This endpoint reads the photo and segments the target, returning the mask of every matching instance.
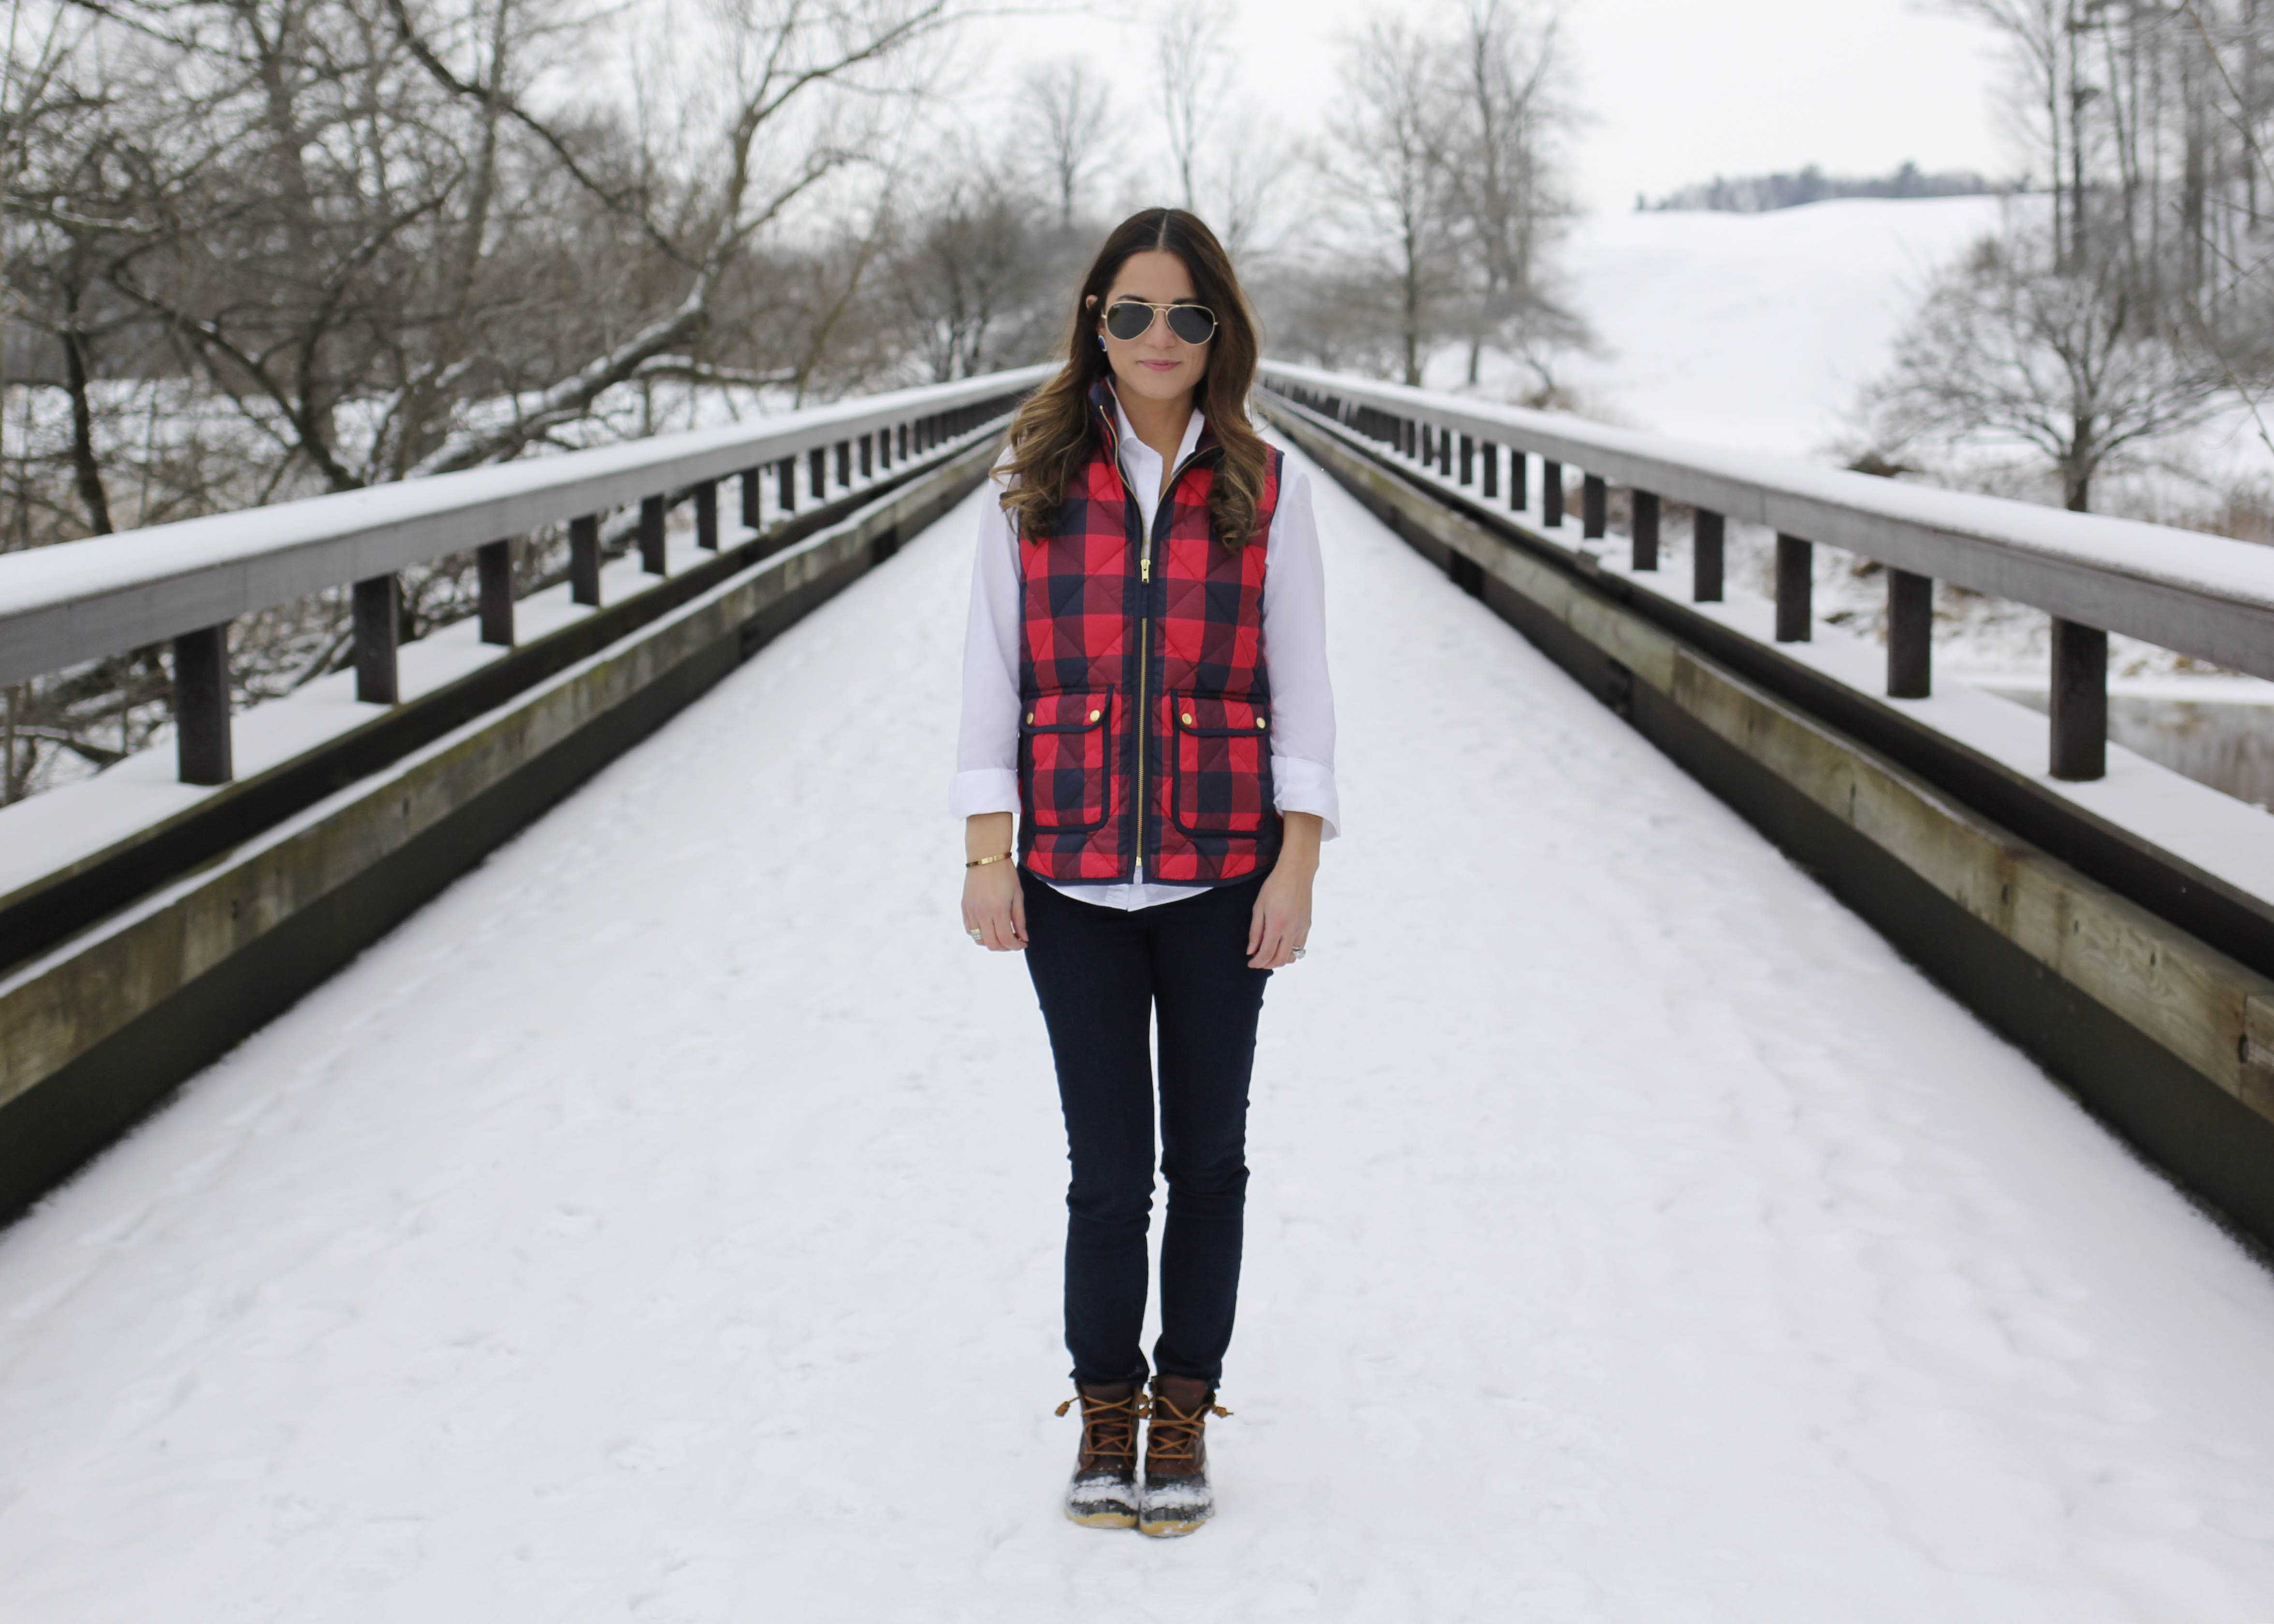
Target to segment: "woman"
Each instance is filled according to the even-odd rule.
[[[1006,489],[983,515],[970,609],[954,812],[967,819],[966,930],[989,951],[1024,951],[1053,1052],[1071,1157],[1064,1322],[1085,1428],[1065,1507],[1079,1523],[1188,1533],[1212,1514],[1203,1440],[1232,1326],[1241,1248],[1245,1119],[1257,1019],[1269,975],[1304,956],[1320,844],[1336,833],[1332,701],[1324,659],[1322,579],[1306,477],[1256,434],[1244,410],[1259,351],[1253,317],[1221,244],[1193,214],[1155,207],[1129,217],[1111,233],[1080,288],[1064,370],[1021,405],[994,474]],[[1161,1326],[1150,1372],[1141,1348],[1154,1169],[1154,1092],[1148,1029],[1157,1016],[1162,1167],[1170,1192],[1161,1252]],[[1142,1474],[1136,1457],[1139,1419],[1148,1420]]]

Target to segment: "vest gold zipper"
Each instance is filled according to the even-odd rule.
[[[1145,823],[1148,808],[1145,793],[1150,712],[1146,702],[1146,688],[1149,670],[1149,605],[1140,602],[1140,675],[1135,711],[1138,758],[1135,783],[1137,821],[1132,883],[1142,883]],[[1159,518],[1159,504],[1169,503],[1178,477],[1201,455],[1198,448],[1174,469],[1156,505],[1154,524],[1147,528],[1141,543],[1141,584],[1149,586],[1151,550]],[[1112,443],[1113,466],[1129,504],[1135,505],[1134,495],[1118,462],[1118,440],[1109,422],[1108,435]]]

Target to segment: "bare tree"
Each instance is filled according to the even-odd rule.
[[[1199,210],[1201,153],[1213,117],[1230,89],[1231,68],[1226,38],[1231,23],[1231,0],[1167,0],[1156,28],[1155,56],[1171,158],[1178,180],[1183,207]]]
[[[1081,58],[1068,56],[1030,68],[1025,79],[1023,103],[1033,115],[1020,123],[1021,132],[1031,144],[1033,165],[1043,174],[1056,198],[1059,229],[1070,229],[1086,192],[1107,162],[1110,151],[1107,141],[1111,115],[1110,88]]]
[[[967,165],[947,183],[935,206],[911,222],[905,244],[892,258],[891,274],[908,341],[935,382],[973,376],[1012,363],[998,346],[1008,341],[1042,295],[1046,264],[1037,251],[1044,207],[1041,199],[1022,192],[993,164]]]
[[[443,56],[405,0],[387,0],[401,36],[437,81],[463,99],[496,102],[560,156],[571,177],[605,207],[620,215],[657,249],[678,296],[623,336],[523,401],[508,422],[495,426],[465,425],[419,470],[439,471],[513,456],[558,424],[582,416],[598,396],[661,360],[682,374],[710,336],[719,290],[763,232],[781,220],[797,199],[862,155],[875,132],[825,121],[777,154],[770,145],[828,86],[841,85],[877,95],[893,88],[880,72],[908,49],[960,16],[955,0],[716,0],[727,51],[715,116],[679,158],[683,184],[659,184],[645,178],[663,164],[645,163],[636,177],[623,178],[581,161],[569,126],[517,97],[495,96]]]
[[[1467,379],[1476,384],[1483,350],[1496,345],[1539,359],[1554,350],[1585,344],[1586,327],[1575,312],[1546,295],[1540,268],[1544,250],[1575,211],[1562,185],[1557,144],[1577,122],[1577,110],[1559,92],[1564,68],[1560,51],[1561,15],[1553,4],[1527,0],[1466,0],[1448,48],[1449,109],[1442,162],[1473,282]]]
[[[1344,116],[1333,122],[1321,159],[1322,177],[1341,207],[1341,251],[1359,278],[1376,276],[1390,292],[1403,380],[1418,387],[1427,349],[1446,332],[1450,302],[1458,289],[1453,199],[1442,162],[1453,115],[1442,54],[1433,39],[1393,15],[1377,19],[1345,42],[1338,85]]]
[[[1918,315],[1897,343],[1894,370],[1866,397],[1880,440],[1899,454],[1921,444],[1947,449],[1988,436],[2008,438],[2041,454],[2059,474],[2064,503],[2071,511],[2089,510],[2095,478],[2139,442],[2200,425],[2213,413],[2224,379],[2210,358],[2169,342],[2114,255],[2097,256],[2097,272],[2061,268],[2073,246],[2039,228],[1984,239],[1965,259],[1937,278]]]
[[[2263,79],[2274,7],[2247,0],[1953,0],[1954,8],[1989,23],[2008,41],[2017,77],[2006,109],[2017,136],[2050,180],[2050,219],[2007,229],[1939,282],[1879,402],[1884,421],[1928,425],[1946,440],[1962,432],[1964,410],[1982,412],[1979,432],[2016,436],[2040,448],[2057,466],[2069,506],[2087,503],[2096,472],[2136,441],[2201,422],[2228,391],[2254,404],[2274,373],[2274,254],[2259,201],[2269,192],[2264,134],[2274,110]],[[1982,349],[1969,356],[1953,334]]]

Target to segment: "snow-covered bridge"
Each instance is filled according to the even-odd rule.
[[[1586,604],[1510,597],[1604,515],[1547,527],[1537,482],[1518,516],[1547,552],[1487,553],[1443,426],[1367,470],[1354,403],[1309,388],[1273,406],[1283,443],[1313,468],[1328,566],[1346,838],[1328,849],[1310,956],[1273,981],[1258,1062],[1245,1301],[1216,1455],[1223,1515],[1201,1538],[1169,1545],[1072,1527],[1054,1511],[1073,1425],[1056,1420],[1062,1140],[1041,1025],[1019,961],[973,951],[957,921],[958,832],[941,813],[984,422],[958,424],[929,467],[969,492],[919,530],[823,530],[772,561],[832,587],[771,643],[188,1085],[0,1237],[0,1607],[8,1619],[1133,1619],[2261,1620],[2274,1597],[2274,1277],[2047,1075],[2065,1052],[2017,1049],[1826,890],[1877,905],[1796,815],[1736,801],[1818,862],[1812,876],[1685,770],[1731,786],[1736,768],[1669,757],[1645,630],[1612,622],[1656,589],[1630,558],[1588,558]],[[2250,874],[2220,810],[2117,750],[2105,778],[2046,790],[2112,825],[2121,813],[2240,892]],[[155,916],[246,854],[235,847],[49,943],[0,989],[16,997],[92,934]],[[1908,711],[1983,756],[2042,747],[2042,723],[1954,691]],[[2017,890],[2060,882],[2076,921],[2143,917],[2015,837],[2004,873]],[[237,718],[237,771],[255,780],[343,724]],[[404,709],[487,667],[467,640],[401,651]],[[1590,692],[1580,635],[1625,642],[1624,726]],[[373,774],[407,786],[487,726],[475,714]],[[622,635],[663,637],[737,590],[731,537],[713,584]],[[361,779],[309,800],[248,846],[277,850],[356,801]],[[1774,656],[1771,605],[1733,587],[1715,621]],[[1804,650],[1817,678],[1861,695],[1860,653],[1823,638]],[[2160,962],[2248,966],[2151,918]],[[697,539],[653,532],[659,580],[707,567]],[[573,607],[523,600],[523,636],[577,623]],[[611,668],[598,647],[544,680],[569,685]],[[1850,804],[1896,804],[1852,764]],[[17,821],[59,853],[71,820]],[[197,798],[152,771],[136,793]]]

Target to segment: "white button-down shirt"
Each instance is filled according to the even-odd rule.
[[[1323,578],[1307,472],[1285,462],[1268,538],[1261,610],[1263,664],[1273,710],[1271,772],[1278,810],[1313,813],[1322,818],[1322,839],[1338,835],[1338,811],[1333,769],[1335,722],[1325,653]],[[1017,759],[1020,706],[1021,570],[1018,536],[998,500],[983,505],[974,569],[963,673],[963,702],[957,766],[949,797],[955,817],[1020,809]],[[1117,397],[1114,407],[1121,466],[1149,534],[1161,493],[1163,459],[1133,433]],[[1132,910],[1187,897],[1207,887],[1145,882],[1141,858],[1132,883],[1055,886],[1071,898]],[[1191,453],[1204,425],[1201,412],[1191,411],[1172,467]]]

